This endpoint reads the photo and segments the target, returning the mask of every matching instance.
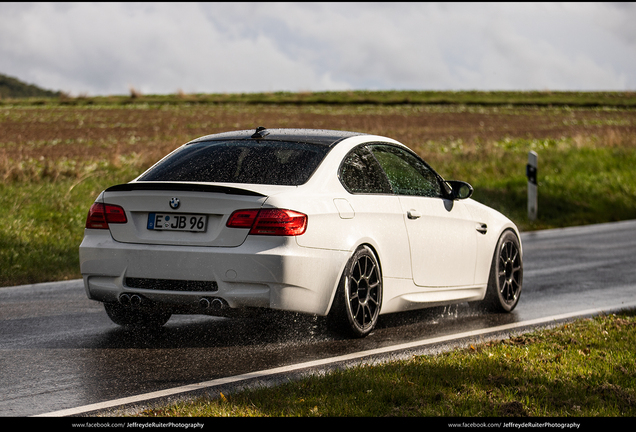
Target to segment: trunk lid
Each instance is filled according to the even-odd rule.
[[[129,222],[120,224],[109,224],[111,234],[115,240],[123,243],[225,247],[235,247],[243,243],[250,229],[227,228],[226,223],[233,211],[240,209],[260,208],[267,198],[265,194],[246,188],[198,183],[132,182],[126,184],[114,186],[104,191],[102,198],[103,203],[122,206]],[[201,229],[202,220],[206,229]]]

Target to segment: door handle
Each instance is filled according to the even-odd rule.
[[[487,224],[483,223],[478,223],[476,229],[479,233],[484,234],[488,233],[487,232]]]
[[[410,219],[417,219],[421,217],[422,215],[421,213],[415,210],[412,209],[407,211],[407,217]]]

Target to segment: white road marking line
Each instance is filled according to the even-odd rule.
[[[203,389],[282,373],[286,373],[340,362],[353,360],[365,357],[410,349],[428,345],[504,331],[535,325],[558,321],[586,315],[595,315],[608,310],[636,307],[636,302],[632,302],[601,308],[596,308],[546,317],[515,323],[422,340],[334,357],[253,372],[235,376],[229,377],[153,392],[67,409],[41,414],[33,417],[58,417],[76,415],[144,401]]]
[[[631,265],[633,262],[633,257],[628,258],[620,258],[608,260],[594,261],[587,261],[582,263],[578,263],[565,265],[560,265],[556,267],[552,267],[536,269],[528,269],[524,268],[523,277],[531,277],[575,271],[579,270],[596,269],[623,263],[627,263]]]

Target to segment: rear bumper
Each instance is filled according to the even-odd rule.
[[[107,230],[87,230],[80,248],[80,267],[87,295],[91,299],[103,302],[115,302],[122,293],[137,294],[149,300],[176,309],[183,308],[195,310],[201,298],[218,298],[223,300],[232,308],[261,307],[320,315],[328,313],[336,287],[349,255],[348,251],[341,251],[300,247],[294,237],[249,236],[243,244],[237,247],[208,247],[129,244],[114,241]],[[134,288],[126,285],[128,278],[182,281],[201,281],[216,282],[212,291],[201,291],[200,287],[195,291],[165,289],[161,286],[150,288]]]

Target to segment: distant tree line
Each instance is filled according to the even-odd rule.
[[[56,103],[68,105],[143,103],[152,104],[178,104],[182,103],[197,104],[237,103],[242,104],[325,104],[336,105],[340,104],[413,105],[446,105],[517,106],[610,107],[632,109],[636,108],[636,92],[631,91],[451,91],[415,90],[386,90],[374,91],[366,90],[344,91],[243,93],[207,93],[187,94],[183,93],[158,95],[145,95],[131,87],[129,95],[92,96],[82,95],[72,98],[68,92],[47,90],[0,73],[0,101],[0,105],[7,104],[36,105]]]
[[[17,98],[40,97],[59,97],[62,92],[43,89],[35,85],[26,83],[16,78],[1,74],[0,75],[0,98]]]

